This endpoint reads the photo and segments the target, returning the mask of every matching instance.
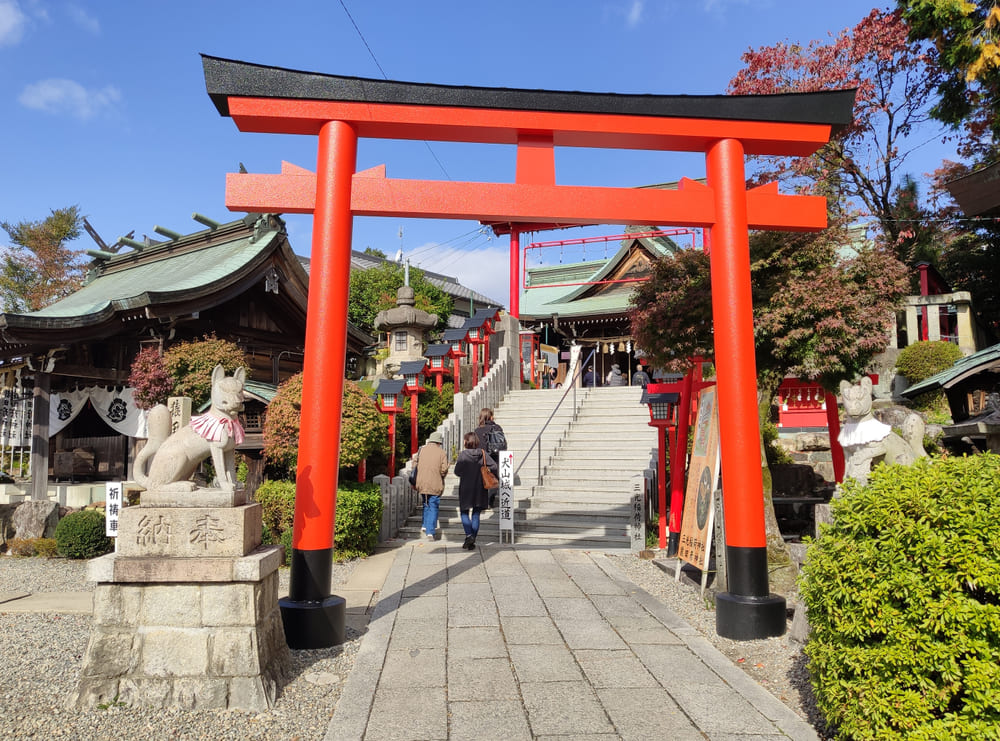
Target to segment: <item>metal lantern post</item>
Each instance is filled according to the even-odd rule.
[[[396,415],[400,410],[401,406],[399,402],[399,398],[406,383],[402,380],[381,379],[376,389],[379,410],[383,413],[388,415],[389,421],[388,433],[390,449],[388,467],[390,479],[396,474],[395,458]]]
[[[666,533],[667,528],[666,467],[668,436],[677,423],[676,413],[680,395],[675,391],[667,391],[665,387],[673,384],[650,383],[643,391],[641,402],[649,406],[650,416],[649,425],[657,428],[658,448],[658,467],[657,471],[658,491],[659,545],[660,549],[668,547],[668,555],[675,555],[677,548],[677,539],[671,530],[670,544],[669,548]],[[671,474],[674,475],[674,462],[673,449],[671,445]],[[671,506],[671,522],[674,518],[674,510]]]
[[[488,308],[482,308],[475,311],[470,321],[478,321],[481,327],[480,336],[480,343],[483,347],[483,375],[489,374],[490,364],[490,336],[496,333],[495,327],[495,323],[499,321],[500,316],[498,309]]]
[[[468,339],[468,330],[464,328],[446,330],[443,334],[443,341],[451,346],[447,356],[453,358],[454,392],[458,394],[461,390],[461,382],[460,367],[461,359],[467,355],[466,346]]]
[[[443,380],[443,376],[449,372],[445,362],[445,358],[449,357],[450,345],[443,343],[429,345],[424,354],[428,361],[427,367],[424,372],[434,377],[435,385],[438,392],[442,392]]]
[[[410,399],[411,437],[410,456],[415,455],[418,449],[418,404],[419,394],[424,391],[423,380],[426,364],[424,359],[401,362],[399,372],[404,378],[404,392]]]
[[[470,385],[474,388],[478,383],[479,366],[478,353],[479,347],[484,344],[484,331],[483,326],[484,322],[473,317],[467,319],[463,328],[467,333],[467,340],[470,350],[470,360],[472,376]]]

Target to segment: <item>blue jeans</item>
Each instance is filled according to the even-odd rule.
[[[440,495],[423,495],[424,501],[422,522],[425,532],[429,535],[434,535],[438,518]]]
[[[480,514],[483,508],[472,508],[470,517],[470,511],[463,509],[460,514],[463,528],[467,537],[475,538],[478,534],[480,522]]]

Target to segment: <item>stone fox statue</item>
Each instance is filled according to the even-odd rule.
[[[237,415],[243,408],[243,392],[246,369],[238,368],[232,377],[226,376],[222,365],[217,365],[212,374],[211,406],[207,413],[192,417],[189,424],[170,434],[170,414],[166,406],[158,405],[151,410],[148,419],[149,436],[147,443],[137,456],[134,466],[134,475],[137,482],[148,490],[193,491],[197,486],[190,479],[201,462],[210,456],[221,488],[228,491],[235,490],[235,447],[245,439],[243,429]]]
[[[838,437],[845,454],[845,478],[856,478],[862,485],[867,484],[869,474],[874,465],[882,462],[907,465],[913,463],[916,459],[927,455],[923,447],[924,422],[918,414],[910,413],[902,424],[902,437],[885,424],[876,419],[872,411],[872,383],[870,378],[864,376],[857,385],[842,380],[840,387],[845,413],[845,422]]]

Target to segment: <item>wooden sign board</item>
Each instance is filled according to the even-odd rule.
[[[701,390],[699,395],[698,410],[686,489],[678,552],[678,558],[705,572],[708,566],[713,528],[713,496],[719,478],[720,462],[719,428],[716,389],[712,387]]]

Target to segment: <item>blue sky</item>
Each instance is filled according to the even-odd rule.
[[[721,94],[740,67],[740,54],[749,48],[786,40],[806,43],[855,24],[875,5],[869,0],[580,0],[573,3],[515,0],[505,2],[361,0],[259,2],[230,0],[151,2],[122,1],[0,0],[0,221],[42,220],[51,209],[77,204],[106,242],[132,231],[158,239],[155,224],[185,233],[202,227],[189,218],[194,210],[223,222],[237,217],[224,208],[224,178],[244,163],[250,172],[277,172],[283,159],[314,170],[315,138],[241,133],[215,110],[206,93],[199,53],[300,70],[431,83],[628,93]],[[355,218],[354,248],[375,247],[393,257],[399,248],[416,265],[457,277],[465,284],[506,303],[508,242],[485,234],[476,222]],[[368,140],[359,143],[358,170],[385,163],[390,177],[512,182],[514,149],[495,146]],[[558,183],[632,186],[704,176],[703,157],[687,154],[558,150],[556,163]],[[311,217],[289,216],[289,235],[296,253],[309,254]],[[915,176],[932,169],[947,152],[932,149],[914,167]],[[573,230],[534,235],[540,241],[585,235]],[[74,246],[96,248],[85,234]]]

